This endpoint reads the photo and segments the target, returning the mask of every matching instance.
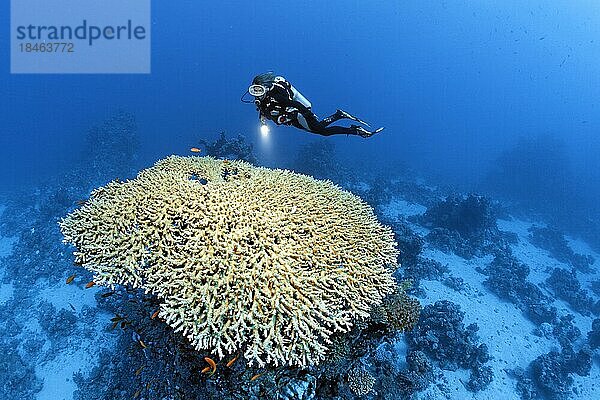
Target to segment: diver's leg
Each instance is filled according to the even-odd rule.
[[[377,133],[381,132],[384,128],[379,128],[373,131],[369,131],[358,125],[352,125],[349,127],[333,126],[327,127],[323,127],[318,130],[311,130],[311,132],[324,136],[341,135],[351,135],[360,136],[364,138],[370,137]]]
[[[307,108],[306,110],[298,111],[294,125],[301,128],[314,133],[324,136],[329,136],[337,134],[355,134],[352,129],[335,126],[336,127],[327,127],[328,124],[318,120],[317,116],[309,110]]]
[[[320,135],[325,136],[339,135],[343,134],[348,135],[354,135],[364,137],[369,137],[381,131],[384,128],[380,128],[374,131],[369,131],[358,125],[351,125],[350,127],[332,126],[328,126],[317,119],[316,115],[309,110],[302,112],[298,112],[296,121],[301,128]]]
[[[343,113],[342,115],[341,110],[337,110],[335,113],[327,117],[322,119],[320,122],[325,126],[327,126],[331,124],[332,123],[344,118]]]
[[[317,131],[312,131],[312,132],[323,136],[344,135],[358,135],[358,131],[352,127],[331,126],[329,127],[324,127]]]
[[[316,132],[322,130],[327,125],[322,124],[322,122],[318,120],[317,116],[308,109],[302,111],[298,111],[296,118],[300,126],[304,129],[312,132]]]
[[[321,123],[325,126],[327,126],[334,122],[335,122],[341,119],[348,119],[352,120],[369,127],[370,125],[364,121],[363,121],[356,117],[342,110],[338,109],[335,113],[321,120]]]

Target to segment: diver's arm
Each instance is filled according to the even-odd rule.
[[[257,104],[257,105],[256,109],[258,113],[258,117],[261,124],[264,124],[265,118],[262,111],[261,107]]]
[[[316,118],[309,107],[296,99],[289,83],[285,81],[278,81],[268,90],[265,96],[256,102],[259,111],[263,118],[273,121],[279,125],[284,124],[288,124],[291,114],[295,110],[309,119]]]

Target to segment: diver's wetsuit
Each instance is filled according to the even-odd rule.
[[[309,131],[320,135],[327,136],[340,134],[353,135],[357,135],[365,137],[371,136],[373,133],[360,128],[357,124],[349,127],[333,126],[328,126],[332,123],[344,118],[348,118],[349,115],[340,110],[328,117],[321,120],[306,106],[301,102],[294,99],[294,93],[292,89],[292,85],[284,79],[279,79],[273,85],[265,94],[261,99],[256,102],[259,111],[261,116],[273,121],[277,124],[291,125],[297,128]]]

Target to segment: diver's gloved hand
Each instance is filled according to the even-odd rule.
[[[364,138],[367,138],[372,136],[377,133],[381,132],[384,128],[385,127],[381,127],[373,131],[369,131],[358,125],[351,125],[351,128],[354,128],[357,132],[358,135]]]

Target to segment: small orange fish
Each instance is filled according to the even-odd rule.
[[[208,366],[206,367],[203,369],[202,369],[201,373],[206,373],[211,370],[211,367]]]
[[[236,356],[228,362],[227,362],[226,366],[228,367],[231,367],[236,360],[238,359],[239,355]]]
[[[250,380],[251,381],[253,381],[257,379],[264,374],[262,373],[258,373],[260,374],[257,374],[251,377]]]
[[[215,372],[217,367],[215,361],[208,357],[205,357],[204,360],[209,364],[213,371],[213,373]]]
[[[77,205],[81,206],[85,204],[86,204],[87,200],[80,200],[76,202]]]
[[[140,396],[141,392],[141,389],[139,389],[134,393],[133,398],[135,399]]]
[[[145,367],[146,366],[142,366],[137,370],[135,372],[135,376],[141,375],[140,374]]]
[[[148,348],[147,347],[144,342],[140,339],[139,342],[140,346],[144,349]]]
[[[158,316],[159,312],[159,310],[157,310],[152,314],[151,318],[152,320],[156,318]]]
[[[70,276],[66,279],[66,284],[68,284],[72,283],[74,279],[76,276],[76,274],[74,274]]]
[[[190,147],[190,151],[196,153],[200,153],[201,151],[202,150],[196,147],[192,147],[191,149]]]
[[[86,289],[90,288],[95,285],[95,282],[93,281],[89,281],[91,282],[88,282],[85,286]]]
[[[108,292],[101,295],[102,298],[106,298],[114,294],[116,292],[112,291],[110,292]]]

